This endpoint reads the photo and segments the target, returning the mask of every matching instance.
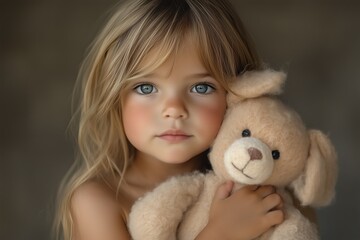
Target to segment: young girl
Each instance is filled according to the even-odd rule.
[[[69,176],[61,190],[61,196],[55,224],[58,234],[65,239],[88,240],[125,240],[130,238],[127,228],[127,219],[132,205],[140,197],[170,177],[196,170],[205,171],[209,166],[206,154],[214,139],[221,124],[226,108],[226,92],[230,90],[227,84],[243,71],[261,68],[261,63],[243,26],[231,5],[225,0],[128,0],[117,7],[113,15],[95,41],[82,67],[78,80],[82,82],[78,141],[80,152],[79,162]],[[282,201],[271,186],[247,187],[231,194],[233,183],[227,182],[220,186],[213,200],[209,222],[196,239],[253,239],[283,220]]]

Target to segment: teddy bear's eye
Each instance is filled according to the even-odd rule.
[[[272,156],[274,160],[276,160],[280,158],[280,152],[277,150],[273,150],[272,152]]]
[[[245,129],[244,131],[243,129],[242,136],[243,137],[250,137],[251,135],[251,131],[249,129]]]

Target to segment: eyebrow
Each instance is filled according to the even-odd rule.
[[[195,79],[209,77],[213,77],[207,72],[201,72],[197,73],[190,74],[186,76],[185,75],[185,79]],[[153,78],[160,77],[157,74],[153,73],[150,73],[145,75],[141,78]]]
[[[207,72],[203,72],[205,73],[197,73],[191,74],[185,77],[188,79],[200,78],[211,77],[211,75]]]

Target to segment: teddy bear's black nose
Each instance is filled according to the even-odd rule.
[[[256,148],[251,147],[248,149],[249,157],[250,155],[250,160],[261,160],[262,158],[263,157],[261,152]]]

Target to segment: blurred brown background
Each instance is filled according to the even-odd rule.
[[[50,1],[0,0],[0,7],[0,187],[0,239],[29,240],[41,240],[50,239],[49,231],[53,212],[53,204],[58,184],[73,161],[73,140],[66,131],[71,112],[70,106],[72,90],[78,69],[87,47],[105,20],[106,12],[116,1],[112,0],[54,0]],[[283,98],[300,113],[310,128],[317,128],[329,134],[338,150],[340,171],[336,200],[331,206],[318,211],[322,239],[360,239],[360,186],[360,136],[360,25],[360,3],[356,1],[342,0],[315,1],[307,0],[302,1],[232,0],[252,35],[263,58],[271,67],[287,70],[288,80]]]

